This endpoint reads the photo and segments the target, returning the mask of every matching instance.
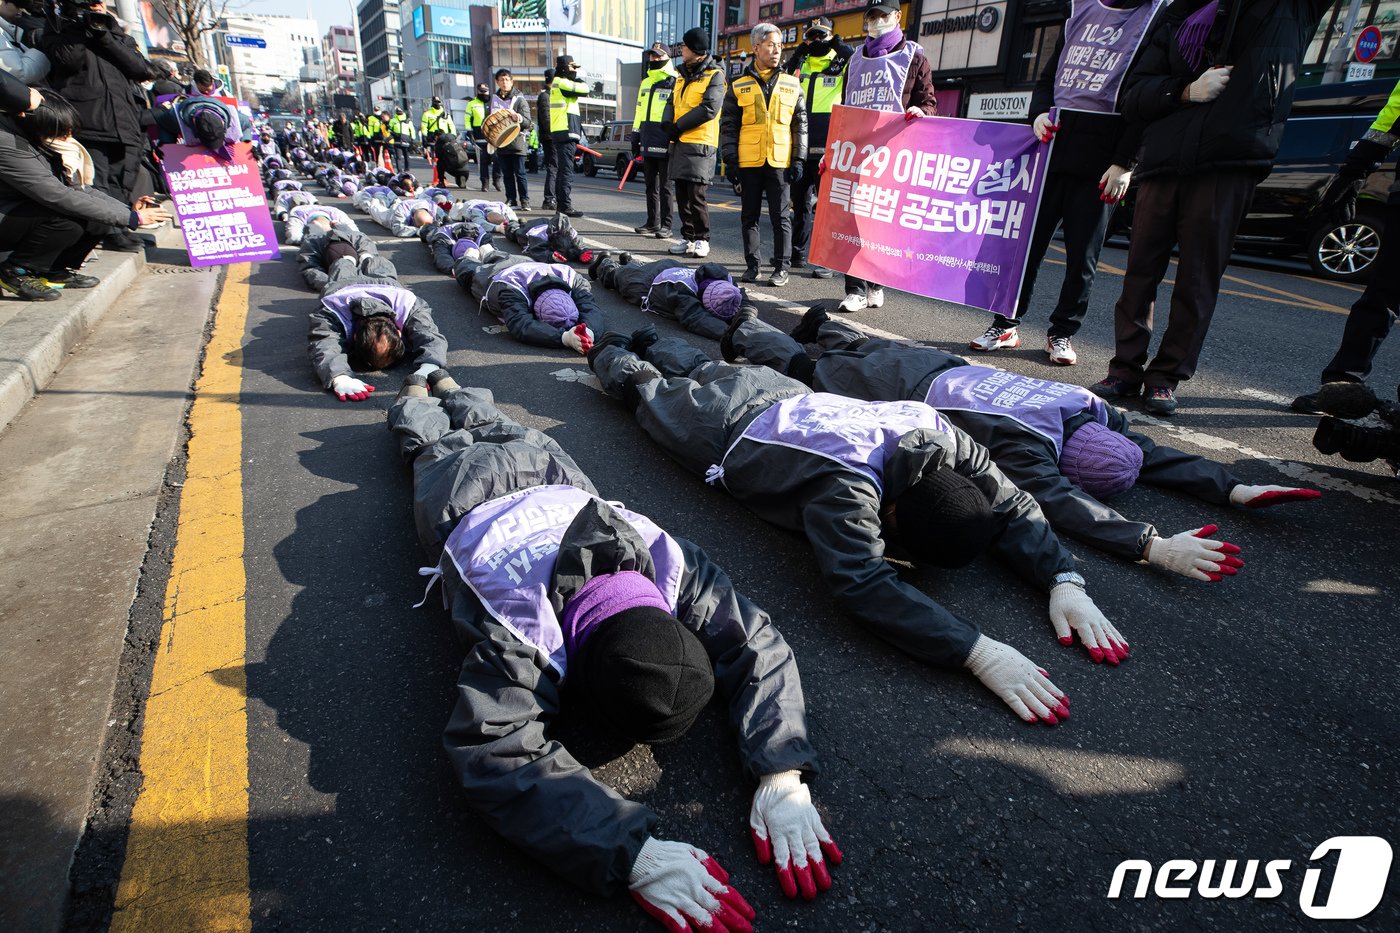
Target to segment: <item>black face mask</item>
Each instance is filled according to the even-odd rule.
[[[481,92],[476,95],[478,100],[485,101],[489,100],[489,93],[485,92]]]
[[[833,47],[833,42],[829,38],[821,41],[813,41],[808,43],[809,54],[813,56],[820,57],[825,55],[831,51]]]

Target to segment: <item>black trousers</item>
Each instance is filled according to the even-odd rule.
[[[501,168],[495,154],[488,152],[485,140],[476,140],[475,144],[477,148],[477,152],[479,167],[479,180],[484,189],[490,180],[501,181]]]
[[[752,268],[761,265],[760,256],[761,239],[759,229],[760,215],[766,198],[773,237],[772,262],[775,270],[786,269],[790,264],[792,228],[792,214],[789,204],[789,190],[785,169],[768,166],[754,168],[739,168],[741,189],[741,220],[744,251],[747,267]]]
[[[809,253],[816,194],[819,188],[820,178],[816,169],[822,156],[805,159],[803,177],[791,185],[792,211],[792,235],[791,258],[794,263],[800,260],[805,261]]]
[[[1056,173],[1047,176],[1031,241],[1026,271],[1013,320],[997,314],[996,319],[1001,326],[1012,327],[1023,321],[1028,311],[1038,271],[1057,228],[1063,227],[1066,256],[1066,272],[1057,303],[1050,316],[1049,337],[1074,337],[1079,330],[1087,313],[1089,297],[1110,218],[1115,207],[1102,202],[1097,180],[1091,176],[1075,176]]]
[[[1122,293],[1115,310],[1116,352],[1109,365],[1109,374],[1131,384],[1173,389],[1194,375],[1216,305],[1220,285],[1240,222],[1247,211],[1260,175],[1245,171],[1220,171],[1188,176],[1165,175],[1152,177],[1140,184],[1134,210],[1133,229]],[[1152,336],[1156,292],[1168,268],[1174,247],[1178,248],[1178,266],[1166,331],[1150,364],[1147,356]]]
[[[681,220],[681,231],[683,239],[691,242],[708,241],[710,236],[710,223],[707,196],[708,183],[702,182],[677,180],[674,181],[677,212]]]
[[[131,194],[136,185],[142,145],[129,145],[119,142],[84,142],[94,163],[94,187],[129,205],[132,201]]]
[[[409,171],[410,143],[395,142],[392,147],[392,157],[396,171],[404,173]]]
[[[1338,381],[1364,382],[1371,372],[1374,357],[1394,324],[1400,304],[1400,275],[1396,272],[1400,263],[1400,234],[1390,234],[1390,231],[1400,231],[1400,205],[1387,205],[1385,209],[1385,228],[1387,232],[1373,265],[1372,277],[1361,297],[1353,305],[1345,323],[1341,344],[1322,374],[1322,383]]]
[[[555,199],[555,191],[557,183],[557,155],[552,141],[548,136],[541,140],[545,177],[543,185],[545,203],[553,203]]]
[[[572,210],[571,194],[577,141],[563,137],[557,137],[551,140],[555,155],[556,167],[556,176],[553,194],[557,209],[561,211]]]
[[[647,213],[647,226],[669,231],[672,227],[672,194],[669,184],[669,158],[644,156],[641,167],[645,178]]]
[[[0,219],[0,251],[10,251],[9,263],[40,274],[77,269],[110,227],[80,221],[54,213],[51,209],[33,202],[25,202],[9,210]]]

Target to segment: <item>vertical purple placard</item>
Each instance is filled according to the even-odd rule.
[[[882,285],[1012,316],[1015,310],[1051,148],[1039,142],[1028,125],[947,118],[905,119],[905,115],[840,106],[834,108],[814,225],[811,262]]]
[[[167,145],[162,148],[164,159],[163,169],[184,234],[191,265],[197,267],[268,260],[279,257],[280,251],[257,164],[252,155],[252,144],[240,142],[233,147],[235,155],[232,161],[221,160],[202,147]]]

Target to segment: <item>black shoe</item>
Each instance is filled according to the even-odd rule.
[[[1141,394],[1141,385],[1136,383],[1130,383],[1117,377],[1109,376],[1089,387],[1090,391],[1101,398],[1112,401],[1117,400],[1134,398]]]
[[[1146,390],[1144,406],[1145,410],[1150,413],[1165,416],[1171,416],[1176,412],[1178,404],[1172,389],[1164,386],[1156,386]]]
[[[25,268],[6,262],[0,265],[0,293],[8,292],[25,301],[51,301],[61,297],[61,292],[49,286],[39,277]]]
[[[646,350],[660,340],[658,329],[652,324],[648,324],[632,332],[630,340],[630,347],[633,353],[644,358]]]
[[[1319,405],[1318,392],[1314,392],[1307,394],[1298,396],[1290,403],[1290,409],[1296,413],[1314,415],[1324,413]]]
[[[101,282],[99,278],[83,274],[70,270],[60,270],[41,276],[42,280],[52,287],[59,286],[69,289],[88,289],[96,287]]]
[[[817,342],[819,326],[831,319],[826,308],[819,304],[811,306],[790,334],[795,341],[804,344]]]
[[[631,343],[632,338],[628,335],[609,331],[596,340],[586,356],[589,367],[593,368],[597,355],[608,347],[617,347],[630,352],[632,348]]]
[[[807,268],[808,264],[804,257],[794,254],[791,258],[790,267],[795,270]]]
[[[721,354],[726,362],[733,363],[737,361],[741,355],[733,345],[733,340],[739,327],[744,323],[757,318],[757,311],[750,307],[741,307],[730,322],[729,326],[720,339]]]
[[[645,224],[634,228],[635,233],[646,235],[656,235],[658,228],[649,224]]]
[[[551,199],[548,199],[542,202],[541,207],[542,211],[552,212],[557,210],[557,205],[555,201]]]
[[[618,255],[617,260],[619,266],[631,264],[633,260],[633,255],[627,251],[623,251]]]
[[[588,273],[591,280],[597,281],[599,276],[599,268],[602,263],[609,255],[607,251],[603,251],[592,257],[591,261],[588,265]]]
[[[572,218],[578,218],[584,216],[584,212],[573,208],[561,211],[566,216]]]
[[[444,368],[438,368],[427,375],[426,379],[434,395],[443,395],[460,388],[459,384],[455,381],[449,371]]]
[[[673,230],[669,227],[662,227],[655,234],[656,238],[661,239],[671,239],[673,236]]]
[[[760,270],[758,266],[754,265],[747,268],[741,279],[742,282],[750,284],[758,283],[760,279]]]
[[[817,266],[812,268],[811,277],[818,279],[831,279],[835,275],[834,271],[825,267]]]
[[[480,191],[485,193],[488,189],[488,186],[486,182],[481,183]]]
[[[785,269],[780,269],[773,272],[769,279],[767,284],[771,287],[783,287],[787,285],[790,279],[790,275]]]
[[[498,179],[493,181],[493,186],[496,191],[503,191],[502,181]]]

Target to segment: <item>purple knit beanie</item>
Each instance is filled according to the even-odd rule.
[[[608,618],[630,609],[649,606],[671,614],[671,608],[655,583],[643,574],[633,571],[620,571],[592,577],[565,606],[561,621],[567,654],[572,654],[598,624]]]
[[[730,322],[740,307],[742,296],[740,289],[727,279],[708,279],[699,284],[701,302],[707,311],[717,318]]]
[[[340,189],[342,193],[348,196],[352,195],[358,192],[358,186],[356,182],[352,180],[346,180],[341,182]]]
[[[1134,485],[1143,463],[1143,451],[1129,439],[1096,421],[1087,421],[1064,440],[1059,466],[1065,477],[1091,495],[1100,499],[1107,499],[1126,491]]]
[[[549,288],[536,297],[533,307],[534,316],[544,323],[563,328],[575,326],[579,319],[579,310],[568,290],[557,288]]]
[[[453,245],[451,253],[454,260],[461,259],[467,250],[478,248],[476,243],[467,238],[460,238]]]

